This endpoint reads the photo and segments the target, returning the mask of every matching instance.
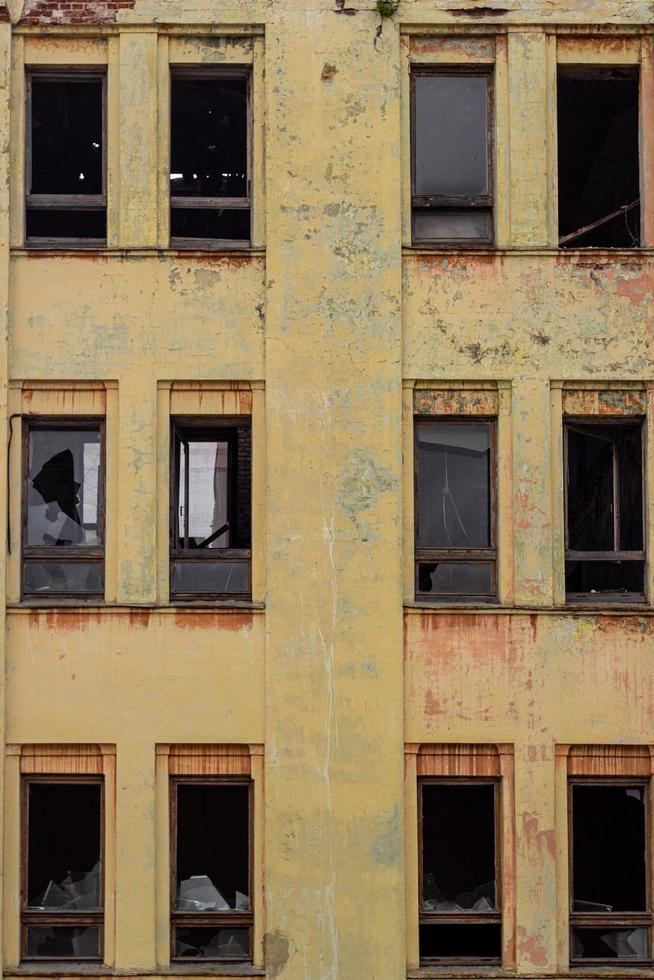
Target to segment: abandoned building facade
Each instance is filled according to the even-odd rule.
[[[653,976],[654,586],[654,8],[647,0],[26,0],[0,2],[0,394],[6,419],[3,541],[2,958],[4,976],[266,976],[274,980],[375,980],[477,976]]]

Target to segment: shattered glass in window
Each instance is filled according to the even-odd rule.
[[[93,546],[99,544],[101,532],[99,518],[101,479],[101,451],[99,429],[64,429],[32,427],[29,433],[27,521],[27,545],[45,547]]]
[[[647,959],[649,941],[647,928],[582,928],[578,927],[573,930],[573,954],[575,958],[584,959]]]
[[[494,591],[493,586],[492,567],[490,563],[472,562],[420,562],[418,568],[418,591],[423,594],[457,595],[484,596],[491,595]]]
[[[179,468],[179,510],[178,517],[180,538],[186,537],[186,546],[192,548],[215,549],[230,547],[230,531],[228,515],[229,473],[229,443],[225,441],[194,440],[190,439],[181,441]]]
[[[99,562],[83,562],[69,561],[65,562],[24,560],[24,593],[31,595],[101,595],[103,591],[103,565]]]
[[[76,959],[91,958],[96,959],[100,957],[100,931],[98,927],[92,926],[42,926],[28,925],[27,930],[26,952],[28,957],[34,957],[51,959],[68,958]]]
[[[238,960],[249,959],[250,931],[247,927],[177,927],[175,931],[175,956],[180,957],[233,959]]]

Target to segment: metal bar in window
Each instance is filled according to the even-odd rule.
[[[31,208],[49,208],[55,210],[73,210],[78,209],[99,210],[107,206],[106,194],[97,195],[71,194],[29,194],[26,199],[26,207]]]
[[[249,198],[212,197],[178,196],[173,196],[171,199],[171,207],[183,209],[248,209],[252,206]]]
[[[181,443],[184,454],[184,530],[183,547],[188,550],[189,544],[189,523],[190,501],[190,462],[189,441],[186,437],[181,437]]]
[[[643,561],[645,556],[644,551],[581,551],[565,550],[565,559],[572,561]]]

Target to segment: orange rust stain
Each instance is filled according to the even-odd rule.
[[[522,814],[523,838],[529,847],[537,849],[540,855],[554,859],[555,853],[554,829],[540,830],[538,817],[536,813],[530,812],[526,812]]]
[[[28,620],[28,627],[32,629],[44,627],[50,630],[66,632],[86,631],[91,623],[99,624],[102,616],[96,612],[77,610],[69,612],[58,610],[49,610],[35,609],[29,611]]]
[[[629,299],[635,305],[641,303],[646,296],[651,293],[653,284],[651,274],[646,272],[642,275],[631,279],[619,279],[617,283],[617,292],[619,296]]]
[[[440,702],[434,696],[430,688],[425,693],[425,700],[424,709],[425,715],[432,717],[443,713],[443,709]]]
[[[540,937],[533,935],[528,935],[524,927],[518,926],[516,932],[517,945],[521,954],[521,958],[530,962],[534,966],[546,966],[548,962],[547,952]]]
[[[144,609],[129,609],[129,627],[135,629],[147,629],[150,621],[150,610]]]
[[[211,613],[195,611],[184,611],[178,610],[175,614],[175,626],[181,629],[225,630],[234,632],[251,629],[253,619],[252,612],[236,613],[218,611]]]

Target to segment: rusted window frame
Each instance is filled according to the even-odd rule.
[[[106,225],[104,238],[96,238],[72,236],[60,237],[27,236],[27,213],[31,209],[104,211],[106,221],[107,211],[107,68],[79,67],[67,67],[59,69],[54,67],[41,68],[37,66],[26,69],[26,103],[25,107],[26,129],[25,173],[25,246],[32,248],[106,248],[107,240]],[[100,195],[84,194],[31,194],[32,170],[32,82],[34,78],[47,81],[99,81],[101,85],[102,107],[102,191]]]
[[[254,877],[253,873],[254,839],[254,780],[249,776],[214,776],[170,775],[170,960],[177,963],[188,962],[200,963],[215,962],[236,963],[251,962],[253,957],[253,932],[254,920],[253,897]],[[204,912],[181,911],[176,908],[177,880],[177,788],[181,785],[233,786],[239,785],[248,787],[248,871],[250,912],[236,910]],[[186,957],[175,955],[176,927],[249,928],[249,948],[247,956]]]
[[[606,777],[574,775],[568,777],[568,825],[569,939],[570,961],[571,965],[578,966],[582,965],[591,967],[595,965],[645,967],[653,964],[652,949],[652,927],[653,921],[652,906],[651,856],[650,780],[646,777],[612,776]],[[575,785],[615,786],[616,788],[627,786],[642,788],[644,792],[645,825],[644,829],[645,845],[646,911],[633,913],[626,912],[612,913],[576,913],[573,908],[574,896],[573,892],[574,882],[573,874],[574,852],[573,821],[573,789]],[[604,958],[583,958],[574,956],[574,930],[579,927],[618,928],[631,928],[646,927],[648,931],[648,942],[649,956],[643,959],[610,957]]]
[[[78,603],[97,604],[104,601],[105,523],[106,517],[106,457],[105,418],[101,416],[51,416],[31,415],[23,418],[22,435],[21,576],[21,601],[43,604],[60,604],[70,599]],[[28,501],[29,497],[29,449],[30,431],[41,429],[99,430],[100,443],[100,462],[98,482],[98,538],[100,543],[96,546],[78,545],[58,548],[54,546],[31,546],[27,544]],[[94,593],[31,593],[26,590],[26,573],[29,560],[36,560],[42,563],[92,562],[101,565],[101,591]]]
[[[226,78],[240,78],[246,81],[246,143],[247,197],[206,197],[176,196],[171,193],[169,180],[169,204],[171,220],[173,209],[183,209],[248,210],[250,215],[250,238],[246,240],[186,238],[170,235],[170,247],[178,249],[214,250],[241,249],[251,248],[252,234],[252,176],[253,164],[252,157],[253,135],[252,80],[252,65],[191,66],[172,64],[170,68],[170,91],[169,124],[170,137],[168,173],[171,173],[172,145],[172,88],[176,78],[199,80]]]
[[[252,590],[252,549],[227,548],[211,550],[190,549],[178,546],[177,518],[179,503],[179,490],[177,444],[177,434],[179,429],[223,429],[234,430],[245,425],[251,429],[251,415],[229,416],[171,416],[170,461],[170,601],[187,603],[198,602],[209,602],[250,601]],[[248,588],[246,592],[201,592],[185,593],[173,590],[175,563],[182,560],[186,562],[225,562],[242,561],[248,563]],[[229,494],[228,513],[238,505],[235,483],[237,474],[233,464],[233,449],[230,441],[228,464],[231,471],[229,481]]]
[[[438,416],[414,415],[414,593],[416,600],[446,604],[450,603],[481,604],[494,604],[498,602],[497,559],[497,416]],[[439,549],[419,547],[419,498],[419,425],[425,423],[430,425],[453,424],[465,426],[484,425],[489,429],[490,546],[485,548],[443,548]],[[465,593],[424,593],[419,590],[419,564],[432,561],[448,563],[477,563],[491,566],[492,592],[486,595]]]
[[[646,489],[645,482],[647,434],[645,417],[640,415],[628,416],[565,416],[563,422],[564,474],[564,562],[573,561],[639,561],[643,563],[644,593],[568,593],[566,588],[566,602],[572,604],[646,604]],[[641,441],[641,470],[643,549],[638,551],[574,551],[568,548],[569,536],[568,508],[569,458],[568,431],[578,426],[606,425],[640,427]],[[618,481],[614,479],[614,497],[616,501],[614,515],[614,542],[619,530],[620,491]],[[614,452],[614,474],[616,462]]]
[[[418,849],[419,925],[450,924],[486,925],[495,924],[502,926],[502,876],[501,794],[501,777],[437,777],[423,776],[418,778]],[[449,786],[471,786],[492,785],[494,789],[494,823],[496,910],[492,912],[425,912],[422,907],[423,897],[423,852],[424,828],[423,787],[428,785]],[[435,964],[500,966],[502,961],[502,947],[498,957],[426,957],[420,954],[420,964],[427,966]]]
[[[411,216],[412,244],[417,247],[449,248],[468,248],[473,247],[492,248],[494,244],[494,203],[495,171],[494,148],[495,93],[494,76],[494,64],[471,64],[444,66],[412,65],[410,81],[411,179]],[[418,196],[416,192],[416,116],[415,79],[419,76],[435,76],[460,75],[485,77],[487,84],[487,99],[488,111],[487,124],[488,194],[476,196],[464,195],[452,196],[444,195]],[[453,210],[482,210],[489,213],[490,233],[488,238],[418,239],[415,233],[415,211],[426,209],[446,211]]]
[[[21,883],[20,910],[20,944],[22,961],[42,963],[52,961],[52,957],[31,956],[27,954],[27,926],[42,926],[77,927],[88,926],[97,927],[99,931],[99,955],[94,957],[68,956],[57,956],[55,962],[102,962],[104,954],[105,885],[104,881],[106,837],[105,830],[105,796],[104,775],[90,775],[56,774],[50,775],[22,774],[21,779],[21,803],[20,807],[21,841],[20,877]],[[35,784],[61,784],[68,785],[91,784],[100,786],[100,908],[96,911],[39,911],[28,908],[29,816],[29,786]]]

